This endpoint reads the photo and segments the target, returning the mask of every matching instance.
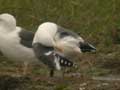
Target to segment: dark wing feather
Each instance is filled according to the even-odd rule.
[[[45,55],[45,53],[51,52],[55,49],[52,47],[48,47],[43,45],[39,43],[34,43],[33,46],[34,51],[36,56],[39,60],[50,68],[54,69],[55,67],[55,65],[53,61],[54,60],[54,56],[52,54],[50,55]]]
[[[29,48],[32,48],[32,44],[35,33],[30,31],[28,31],[24,29],[22,29],[19,33],[19,37],[21,38],[20,43],[25,46]]]
[[[59,55],[60,54],[55,54],[55,57],[57,57],[59,61],[60,65],[61,66],[66,67],[70,67],[74,66],[74,63],[68,59],[64,57]]]
[[[79,36],[79,35],[73,32],[62,27],[58,26],[58,31],[60,38],[63,38],[67,36],[71,36],[75,38],[78,38]]]

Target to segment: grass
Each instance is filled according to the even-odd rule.
[[[108,76],[112,74],[116,76],[120,76],[119,69],[119,65],[118,65],[120,61],[119,56],[120,58],[120,1],[118,0],[23,0],[0,0],[0,13],[10,13],[12,14],[16,17],[17,21],[17,25],[21,26],[27,29],[28,30],[36,31],[39,24],[49,21],[54,22],[64,27],[74,31],[81,34],[80,35],[87,41],[93,44],[97,48],[97,52],[94,54],[82,54],[80,57],[85,59],[81,61],[83,62],[77,62],[80,66],[80,68],[75,71],[89,76],[93,75],[98,76],[102,76],[106,75]],[[34,66],[31,72],[34,77],[26,82],[25,83],[25,90],[34,90],[32,89],[39,90],[69,90],[73,90],[78,89],[79,85],[82,82],[76,82],[72,84],[60,83],[62,84],[54,84],[51,86],[45,81],[46,82],[40,81],[33,81],[36,77],[36,75],[46,75],[48,74],[47,69],[38,66]],[[17,66],[19,65],[14,62],[10,61],[5,58],[1,57],[0,60],[0,75],[5,74],[10,75],[16,73],[16,68],[20,68]],[[98,89],[91,87],[94,86],[99,83],[93,81],[93,83],[88,85],[91,89],[87,89],[90,90],[96,90]],[[109,90],[115,90],[114,86],[108,86]],[[88,64],[87,61],[91,61],[91,65]],[[101,89],[100,88],[97,90],[104,90],[103,88]]]

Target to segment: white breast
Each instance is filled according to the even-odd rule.
[[[54,46],[55,43],[54,38],[54,37],[57,31],[57,26],[54,24],[47,22],[45,23],[43,23],[43,24],[39,26],[34,38],[33,43],[37,43],[35,42],[39,43],[38,42],[46,46]]]
[[[5,35],[1,34],[0,36],[0,40],[1,44],[0,42],[0,48],[3,53],[4,55],[5,53],[5,56],[12,60],[19,61],[25,61],[34,62],[38,61],[35,57],[33,50],[29,48],[25,47],[24,46],[20,44],[20,39],[18,35],[18,33],[20,30],[20,28],[16,28],[18,29],[14,31]]]

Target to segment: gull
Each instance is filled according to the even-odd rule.
[[[56,24],[51,22],[47,22],[40,24],[34,36],[33,43],[32,43],[34,51],[35,54],[38,59],[42,61],[45,65],[47,65],[50,70],[50,76],[53,76],[55,70],[61,70],[61,67],[70,67],[75,66],[74,61],[73,63],[74,58],[79,56],[82,52],[95,52],[96,50],[96,48],[92,45],[84,41],[82,37],[81,37],[77,34]]]
[[[38,59],[35,56],[34,51],[33,53],[32,42],[34,37],[34,33],[30,31],[28,31],[21,27],[17,26],[16,25],[16,21],[15,17],[10,14],[6,13],[2,13],[4,14],[0,14],[0,50],[4,56],[8,58],[10,60],[12,60],[18,62],[24,62],[25,67],[24,68],[24,73],[23,71],[24,75],[26,72],[28,63],[34,63],[32,62],[38,63]]]

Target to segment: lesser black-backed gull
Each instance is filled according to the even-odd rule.
[[[22,28],[18,26],[16,26],[16,21],[15,17],[9,14],[5,13],[4,14],[0,14],[0,50],[3,54],[5,56],[11,60],[13,60],[19,62],[24,62],[25,66],[24,71],[26,74],[26,68],[29,61],[29,63],[38,62],[38,59],[36,58],[32,48],[32,43],[34,35],[34,33],[30,31],[25,30]]]
[[[61,66],[65,66],[67,67],[74,66],[73,62],[71,60],[72,57],[78,57],[76,56],[83,52],[91,52],[96,50],[96,48],[90,44],[85,42],[80,36],[75,33],[60,26],[54,23],[50,22],[46,22],[42,24],[38,27],[38,30],[37,30],[33,40],[33,47],[35,54],[37,57],[39,59],[51,69],[51,76],[53,76],[53,73],[55,69],[60,70],[61,70]],[[44,59],[41,59],[42,58]]]

